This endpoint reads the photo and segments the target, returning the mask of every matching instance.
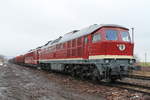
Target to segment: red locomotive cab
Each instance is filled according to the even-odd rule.
[[[134,45],[131,41],[129,33],[127,29],[115,28],[107,28],[103,29],[105,30],[105,40],[106,50],[106,54],[108,57],[109,59],[109,57],[118,58],[133,58],[133,45]]]
[[[89,59],[95,59],[112,58],[127,58],[132,59],[133,57],[133,49],[134,45],[131,41],[129,33],[129,30],[125,28],[120,27],[106,26],[104,27],[103,27],[95,32],[96,33],[91,34],[92,39],[91,42],[89,53]]]

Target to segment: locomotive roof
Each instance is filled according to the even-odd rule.
[[[65,42],[70,40],[74,40],[73,39],[81,37],[89,34],[97,30],[102,27],[117,27],[121,28],[128,29],[128,28],[118,25],[114,24],[103,24],[97,25],[99,24],[96,24],[92,25],[88,27],[84,28],[80,30],[75,30],[71,32],[67,33],[63,36],[58,38],[59,39],[56,39],[48,43],[46,43],[48,44],[42,47],[43,48],[44,48],[54,45]]]

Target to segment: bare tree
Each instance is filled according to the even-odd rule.
[[[4,62],[5,58],[3,55],[0,55],[0,61],[3,62]]]
[[[4,56],[2,55],[0,55],[0,59],[4,59]]]

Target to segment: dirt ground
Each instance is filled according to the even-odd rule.
[[[47,72],[26,67],[21,66],[8,63],[2,66],[0,66],[0,100],[142,100],[143,96],[143,94],[138,93],[130,92],[127,90],[122,90],[114,87],[110,87],[112,88],[106,86],[96,85],[92,83],[75,79],[69,76],[63,75],[60,74]]]

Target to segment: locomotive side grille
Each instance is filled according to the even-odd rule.
[[[72,56],[76,56],[76,49],[72,49]]]
[[[72,40],[72,47],[75,47],[76,45],[76,39]]]
[[[82,47],[78,47],[77,50],[77,56],[81,56],[82,54]]]
[[[78,46],[81,45],[82,41],[82,38],[78,38],[77,40],[77,44]]]

